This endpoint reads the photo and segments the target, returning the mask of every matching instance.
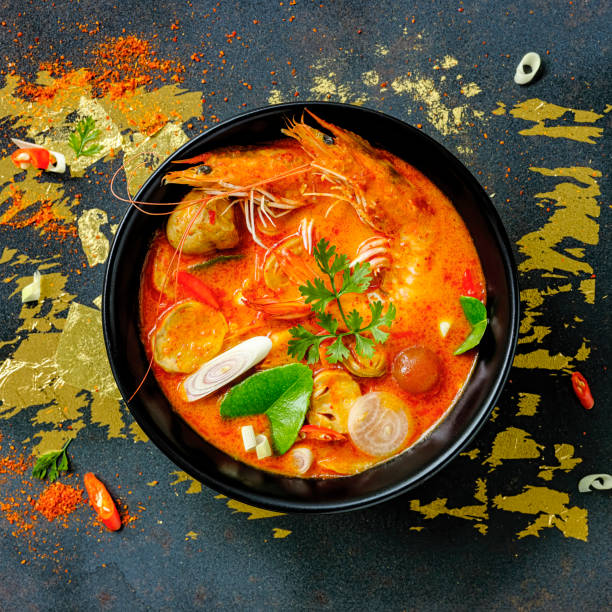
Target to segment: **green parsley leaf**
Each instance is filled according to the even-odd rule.
[[[33,478],[43,480],[46,476],[51,483],[58,479],[59,472],[68,472],[69,466],[66,450],[72,440],[68,440],[61,450],[47,453],[38,457],[32,470],[32,474]]]
[[[461,345],[454,351],[453,355],[459,355],[477,346],[480,342],[485,332],[488,323],[486,307],[481,301],[473,297],[461,296],[460,301],[464,314],[472,327],[470,332]]]
[[[347,349],[342,340],[342,336],[338,336],[332,344],[327,348],[326,355],[330,363],[336,363],[342,361],[350,356],[350,351]]]
[[[301,360],[307,356],[309,365],[315,363],[320,359],[319,351],[321,343],[327,340],[333,340],[325,353],[329,363],[336,363],[347,358],[350,354],[343,340],[344,337],[354,336],[356,353],[370,359],[374,352],[374,344],[386,342],[390,334],[382,330],[381,326],[390,327],[396,315],[396,307],[391,303],[385,313],[383,302],[377,301],[369,304],[371,319],[365,327],[363,318],[357,310],[353,310],[346,316],[339,297],[348,293],[364,293],[369,287],[371,279],[369,262],[359,263],[351,268],[347,255],[337,253],[336,248],[325,239],[321,239],[314,248],[315,262],[328,279],[316,278],[299,287],[300,292],[317,315],[317,322],[328,334],[315,334],[300,325],[289,330],[292,337],[288,344],[288,351],[291,356]],[[337,333],[341,323],[325,310],[335,300],[346,331]],[[340,272],[342,282],[340,288],[336,288],[337,277]],[[369,331],[371,338],[362,334]]]
[[[299,287],[300,292],[306,299],[306,303],[311,304],[311,308],[318,313],[323,313],[325,309],[335,298],[335,293],[327,289],[323,280],[319,278],[314,278],[314,285],[312,281],[307,281],[306,285]]]
[[[103,147],[98,144],[93,144],[87,147],[85,146],[98,138],[100,134],[100,130],[95,128],[95,121],[90,115],[79,121],[74,132],[69,137],[69,146],[74,150],[77,159],[81,156],[92,156],[100,152]]]
[[[347,293],[362,293],[367,290],[371,282],[370,265],[367,261],[366,263],[358,263],[351,269],[344,270],[342,287],[338,293],[341,295]]]
[[[221,417],[233,417],[265,413],[270,422],[273,445],[279,454],[286,453],[296,440],[309,406],[313,387],[313,377],[311,369],[301,364],[290,364],[258,372],[232,388],[223,399],[220,406]]]

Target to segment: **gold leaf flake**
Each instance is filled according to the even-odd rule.
[[[482,462],[491,466],[491,471],[507,460],[527,459],[540,457],[540,450],[545,448],[533,440],[528,432],[514,427],[510,427],[496,435],[490,455]]]

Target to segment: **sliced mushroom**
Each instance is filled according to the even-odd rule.
[[[207,305],[193,300],[188,300],[175,305],[164,317],[153,336],[153,354],[155,362],[168,372],[175,373],[191,373],[220,352],[227,329],[227,323],[223,314]]]
[[[235,247],[239,241],[239,236],[235,225],[233,208],[226,198],[211,200],[202,208],[203,201],[211,197],[200,190],[195,189],[189,192],[177,209],[173,211],[169,217],[166,229],[168,240],[175,249],[181,249],[184,254],[203,254],[211,252],[217,249],[226,249]],[[186,205],[193,200],[193,205]]]
[[[359,386],[345,371],[337,369],[329,369],[318,373],[314,378],[314,385],[310,408],[307,417],[308,423],[321,427],[326,427],[340,433],[346,433],[348,429],[348,415],[353,402],[362,395]]]
[[[356,376],[369,378],[380,377],[386,373],[388,364],[388,360],[387,351],[380,345],[374,345],[374,355],[369,359],[357,354],[353,346],[350,347],[350,356],[342,362],[349,372]]]

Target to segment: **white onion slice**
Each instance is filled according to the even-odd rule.
[[[312,451],[306,447],[295,447],[290,453],[290,455],[293,466],[297,473],[304,474],[309,470],[313,462],[314,458]]]
[[[612,489],[612,475],[606,474],[592,474],[584,477],[579,481],[578,488],[581,493],[589,492],[593,489],[602,490]]]
[[[388,456],[400,449],[411,427],[411,425],[406,414],[406,408],[403,402],[391,393],[383,392],[372,392],[358,398],[351,407],[348,422],[348,431],[354,445],[360,450],[372,456]]]
[[[529,52],[520,61],[516,69],[514,80],[518,85],[526,85],[534,79],[540,68],[541,64],[540,55],[534,52]],[[530,70],[526,72],[525,67]]]
[[[245,341],[219,355],[206,363],[184,381],[183,385],[188,401],[195,401],[212,393],[244,373],[267,356],[272,347],[272,343],[270,339],[264,336],[256,336]]]

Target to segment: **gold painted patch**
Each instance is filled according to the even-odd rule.
[[[544,447],[531,438],[529,433],[521,429],[513,427],[510,427],[496,435],[490,455],[483,461],[483,465],[489,464],[491,472],[506,460],[532,459],[540,457],[540,452]]]
[[[275,527],[274,529],[273,527],[273,537],[276,539],[280,539],[285,538],[290,535],[292,531]]]
[[[593,123],[601,119],[603,115],[590,111],[579,110],[568,107],[563,107],[535,98],[517,104],[509,113],[515,117],[536,123],[532,127],[519,131],[519,134],[529,136],[544,136],[552,138],[564,138],[582,142],[594,144],[596,138],[600,138],[603,133],[603,128],[585,125],[579,125],[585,123]],[[562,120],[565,115],[567,119],[573,114],[574,125]],[[561,120],[559,125],[549,125],[554,120]]]
[[[188,482],[189,486],[184,493],[189,494],[196,494],[201,493],[203,489],[203,485],[197,480],[192,477],[184,471],[177,470],[170,473],[177,478],[171,483],[171,486],[175,486],[179,484],[184,482]]]
[[[530,535],[538,537],[542,529],[555,527],[561,531],[565,537],[570,537],[586,541],[588,537],[588,513],[586,509],[575,507],[568,507],[569,495],[565,493],[547,488],[527,485],[521,494],[510,496],[497,495],[492,499],[494,507],[506,511],[537,515],[537,518],[524,529],[517,533],[519,539]]]
[[[555,456],[559,464],[555,466],[542,466],[538,477],[548,481],[552,480],[555,471],[560,470],[568,473],[577,465],[582,462],[582,458],[574,457],[575,448],[569,444],[554,444]]]
[[[98,208],[95,208],[84,211],[78,219],[78,233],[82,246],[90,267],[105,263],[110,250],[110,244],[108,239],[102,231],[101,226],[108,224],[108,216],[106,212]]]
[[[433,519],[441,515],[446,515],[467,520],[476,522],[475,526],[481,533],[485,533],[477,526],[482,524],[489,518],[488,509],[488,500],[485,480],[478,478],[476,482],[474,497],[477,501],[481,502],[480,505],[469,505],[457,508],[448,508],[447,504],[448,498],[440,498],[433,501],[431,503],[422,505],[418,499],[410,500],[410,510],[421,513],[425,519]]]
[[[533,416],[537,413],[537,408],[541,400],[541,396],[537,394],[523,392],[519,392],[518,407],[519,409],[515,416]]]
[[[249,520],[255,520],[276,517],[286,515],[282,513],[260,508],[255,507],[236,500],[229,499],[226,503],[227,507],[235,511],[233,513],[245,513],[250,515],[246,518]]]

